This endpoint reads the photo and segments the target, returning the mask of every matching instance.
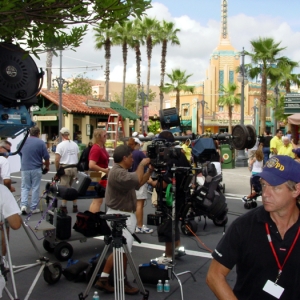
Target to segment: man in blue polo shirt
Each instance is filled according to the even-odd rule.
[[[29,193],[32,188],[30,208],[31,213],[39,213],[40,211],[37,207],[39,200],[40,186],[42,175],[47,173],[49,169],[49,159],[50,157],[45,144],[39,137],[40,135],[40,130],[37,126],[30,128],[30,136],[25,142],[20,152],[21,160],[21,173],[22,177],[21,184],[21,210],[23,215],[27,215],[28,199]]]
[[[212,255],[213,259],[207,275],[207,283],[218,299],[224,299],[228,300],[235,299],[279,299],[283,300],[300,299],[300,291],[299,287],[300,277],[300,262],[299,258],[300,248],[300,226],[299,211],[300,179],[299,164],[290,157],[277,155],[269,159],[260,174],[262,189],[262,199],[263,205],[256,208],[235,220],[229,228],[217,246]],[[236,266],[237,276],[236,284],[233,289],[228,285],[226,277],[234,266]]]

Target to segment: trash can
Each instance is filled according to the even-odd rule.
[[[86,147],[86,144],[80,143],[82,144],[78,144],[79,150],[79,157],[80,157],[83,151]]]
[[[225,169],[231,169],[235,168],[235,160],[234,149],[231,149],[229,144],[222,144],[224,145],[220,145],[221,154],[222,162],[222,168]]]

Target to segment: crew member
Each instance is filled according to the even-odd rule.
[[[56,172],[61,167],[65,167],[69,165],[73,165],[78,164],[78,157],[79,149],[77,144],[70,139],[70,132],[68,128],[64,127],[60,131],[62,138],[62,142],[58,144],[56,149],[55,156],[55,162]],[[65,175],[61,176],[60,180],[60,184],[69,187],[71,186],[73,181],[77,174],[77,170],[76,166],[71,168],[64,168]],[[60,207],[61,212],[68,213],[67,206],[67,200],[62,200],[62,203]],[[77,200],[73,200],[73,213],[78,212],[77,204]]]
[[[131,233],[135,232],[137,222],[135,214],[137,200],[135,190],[138,190],[149,178],[152,172],[151,165],[145,174],[143,169],[150,164],[150,158],[144,158],[140,163],[135,172],[127,172],[133,165],[132,150],[126,145],[121,145],[115,148],[113,155],[114,164],[108,175],[108,181],[106,191],[105,199],[107,207],[108,207],[107,214],[125,214],[130,216],[126,221],[127,230],[123,230],[123,235],[126,239],[129,252],[131,252],[133,242],[133,238]],[[107,292],[114,292],[114,287],[109,284],[108,277],[113,268],[113,254],[110,254],[105,265],[100,277],[95,284],[95,288],[103,290]],[[139,290],[131,286],[125,278],[124,285],[125,294],[136,294]],[[126,273],[127,259],[126,255],[123,253],[124,270],[124,274]]]
[[[282,156],[278,155],[269,159],[260,174],[262,190],[262,205],[235,220],[226,232],[212,254],[213,258],[206,279],[207,283],[218,299],[230,300],[235,299],[278,299],[283,300],[300,299],[299,279],[300,281],[300,262],[299,258],[300,246],[300,226],[299,209],[300,179],[299,164],[289,156]],[[237,278],[233,290],[229,285],[226,279],[227,275],[234,266],[236,266]]]

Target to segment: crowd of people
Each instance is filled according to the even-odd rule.
[[[300,295],[296,280],[290,280],[291,273],[297,277],[298,261],[297,253],[300,249],[298,238],[300,231],[299,209],[300,205],[300,174],[299,170],[300,150],[289,135],[283,136],[282,131],[278,130],[273,138],[268,130],[252,149],[248,149],[249,167],[252,176],[259,176],[262,189],[262,205],[238,218],[231,224],[213,252],[213,258],[207,276],[207,283],[218,299],[271,299],[275,297],[282,299],[299,299]],[[151,234],[154,230],[147,227],[143,221],[144,207],[148,197],[148,186],[155,188],[157,197],[173,182],[173,167],[190,167],[192,162],[191,141],[189,137],[180,145],[176,157],[168,158],[161,180],[152,176],[155,169],[147,155],[148,142],[143,143],[135,132],[127,143],[115,148],[113,154],[114,166],[109,169],[109,155],[105,147],[107,132],[103,129],[95,129],[93,133],[93,143],[89,144],[86,153],[88,163],[81,166],[85,172],[93,171],[101,174],[101,178],[106,180],[105,203],[108,214],[129,214],[126,224],[128,230],[122,231],[130,253],[133,242],[133,233]],[[15,190],[11,183],[9,166],[7,156],[0,156],[0,194],[8,196],[0,197],[0,204],[4,216],[12,229],[19,229],[22,219],[17,215],[40,212],[37,206],[42,175],[49,171],[49,155],[45,143],[39,139],[40,129],[36,126],[30,130],[30,136],[22,146],[20,153],[22,163],[21,204],[20,210],[16,205],[8,205],[4,203]],[[60,176],[60,184],[69,188],[77,174],[77,166],[79,159],[79,145],[70,139],[70,130],[64,126],[60,131],[62,141],[57,145],[55,153],[55,170],[65,167],[64,175]],[[173,254],[180,256],[186,253],[180,250],[179,218],[178,212],[173,221],[171,214],[166,214],[157,230],[159,242],[166,244],[164,254],[156,260],[160,263],[172,263]],[[113,254],[109,254],[103,270],[95,284],[96,288],[114,293],[114,287],[110,284],[109,277],[114,265]],[[181,187],[184,175],[180,172],[176,172],[175,211],[179,212],[185,196]],[[130,295],[138,293],[138,289],[130,285],[126,276],[127,257],[123,252],[124,270],[124,292]],[[156,137],[171,144],[175,149],[174,136],[170,131],[164,130]],[[99,212],[104,202],[104,198],[94,198],[90,204],[89,211],[94,213]],[[229,287],[227,276],[234,266],[238,267],[237,278],[234,288]],[[9,153],[11,145],[8,141],[0,141],[0,152]],[[67,200],[62,200],[60,211],[68,213]],[[175,248],[173,249],[172,227],[175,223]],[[78,211],[77,200],[73,200],[73,214]],[[2,257],[6,253],[5,244],[2,248]],[[220,146],[215,142],[217,154]],[[149,133],[147,137],[154,138],[154,134]],[[32,188],[31,202],[28,195]],[[220,155],[215,159],[220,162]]]

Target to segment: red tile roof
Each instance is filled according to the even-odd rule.
[[[74,94],[62,93],[62,108],[69,113],[93,114],[98,115],[105,115],[114,114],[118,113],[114,110],[110,108],[88,107],[86,103],[88,99],[89,100],[93,100],[91,96],[86,96],[78,95]],[[56,91],[53,92],[45,89],[42,89],[40,93],[41,95],[50,101],[59,106],[59,93]]]

